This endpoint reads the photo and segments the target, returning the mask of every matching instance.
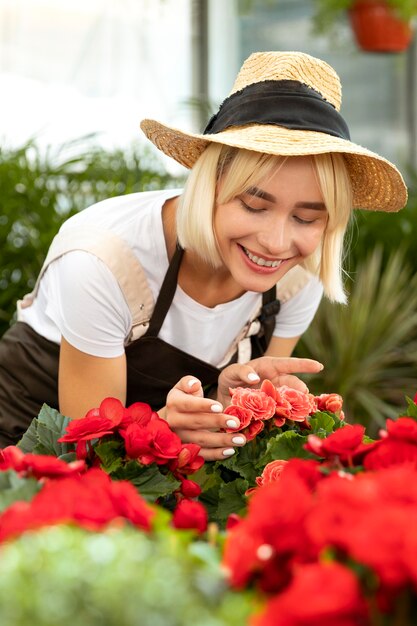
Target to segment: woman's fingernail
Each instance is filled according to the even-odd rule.
[[[196,379],[193,379],[189,380],[187,384],[189,386],[187,387],[191,387],[196,383],[198,383],[198,380]]]
[[[247,377],[247,379],[251,381],[255,381],[260,380],[259,376],[255,373],[254,372],[250,372]]]
[[[223,409],[223,407],[219,404],[215,404],[211,405],[211,411],[217,413],[221,413]]]
[[[228,449],[223,450],[223,456],[232,456],[235,452],[236,451],[232,448],[226,448]]]
[[[230,419],[226,421],[226,426],[229,428],[235,428],[233,429],[239,428],[240,425],[239,422],[238,422],[234,420]]]
[[[246,440],[245,439],[243,436],[236,436],[232,438],[232,443],[238,445],[244,444]]]

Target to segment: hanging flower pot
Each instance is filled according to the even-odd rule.
[[[411,24],[398,16],[393,8],[384,0],[356,0],[349,10],[349,17],[356,41],[360,48],[366,51],[377,52],[401,52],[407,49],[411,42],[413,34]]]

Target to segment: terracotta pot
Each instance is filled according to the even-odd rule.
[[[355,35],[356,41],[360,48],[366,51],[379,52],[400,52],[405,50],[411,42],[413,34],[412,29],[409,23],[398,18],[389,5],[383,0],[357,0],[349,11],[349,15],[352,28]]]

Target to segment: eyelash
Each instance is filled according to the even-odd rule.
[[[243,200],[239,199],[240,202],[244,209],[251,213],[258,213],[260,212],[265,210],[263,209],[256,209],[246,204]]]
[[[315,222],[314,218],[313,220],[305,220],[301,218],[297,217],[299,216],[294,216],[294,218],[299,224],[304,225],[309,225],[314,223]]]
[[[259,213],[264,211],[266,209],[256,209],[246,204],[243,200],[239,199],[239,200],[241,204],[245,210],[251,213]],[[305,220],[297,216],[294,216],[294,219],[301,225],[308,225],[312,224],[316,221],[314,220]]]

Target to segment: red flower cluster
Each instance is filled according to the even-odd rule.
[[[417,601],[417,539],[415,531],[417,516],[417,421],[408,417],[402,417],[395,421],[389,420],[378,441],[367,444],[362,443],[364,429],[359,426],[345,426],[321,441],[314,436],[309,437],[308,449],[322,456],[322,461],[294,459],[287,462],[283,468],[278,460],[266,467],[249,501],[248,517],[230,526],[225,548],[224,563],[230,574],[231,583],[239,589],[253,582],[270,597],[265,611],[253,621],[253,626],[371,626],[371,614],[393,616],[407,594]],[[356,464],[354,472],[344,468]],[[357,563],[360,567],[348,568],[350,563]]]
[[[137,492],[134,486],[126,481],[114,482],[102,470],[95,468],[82,474],[47,480],[40,491],[34,496],[31,502],[17,502],[8,507],[0,516],[0,542],[17,536],[26,531],[40,528],[44,526],[68,523],[72,523],[90,530],[100,530],[112,522],[128,521],[133,525],[144,530],[150,530],[154,511]]]
[[[95,456],[92,442],[107,437],[121,438],[124,444],[126,459],[136,460],[140,465],[148,466],[154,463],[159,466],[165,466],[181,484],[177,499],[197,497],[201,491],[201,486],[185,477],[195,472],[204,464],[204,459],[199,453],[201,448],[196,444],[183,444],[178,435],[171,430],[167,422],[159,417],[148,404],[137,402],[126,408],[116,398],[106,398],[99,407],[89,411],[84,418],[72,421],[68,424],[65,435],[58,440],[59,442],[76,443],[77,458],[85,459],[88,457],[91,465],[99,465],[99,459]],[[187,517],[188,528],[202,529],[201,510],[195,519]]]
[[[328,411],[336,414],[339,418],[343,419],[342,405],[344,400],[337,394],[324,394],[316,397],[309,393],[301,392],[287,386],[275,387],[271,381],[263,380],[260,389],[245,388],[239,387],[230,389],[231,399],[231,404],[225,409],[225,413],[237,417],[240,422],[240,429],[245,435],[247,440],[251,440],[263,430],[266,422],[277,427],[282,427],[287,421],[294,421],[308,427],[308,417],[318,411]],[[234,432],[237,430],[228,428],[226,432]]]
[[[10,446],[0,450],[0,471],[12,469],[21,476],[28,477],[33,477],[38,479],[47,478],[56,478],[77,475],[87,470],[84,460],[79,460],[69,463],[67,463],[57,458],[47,455],[24,454],[17,446]]]
[[[410,417],[400,417],[396,421],[388,419],[386,423],[386,429],[380,431],[380,439],[367,443],[363,443],[365,428],[359,424],[351,425],[347,424],[342,428],[329,435],[325,440],[310,434],[305,448],[309,451],[325,460],[328,467],[338,463],[344,466],[362,466],[367,470],[376,470],[387,467],[406,464],[417,469],[417,421]]]

